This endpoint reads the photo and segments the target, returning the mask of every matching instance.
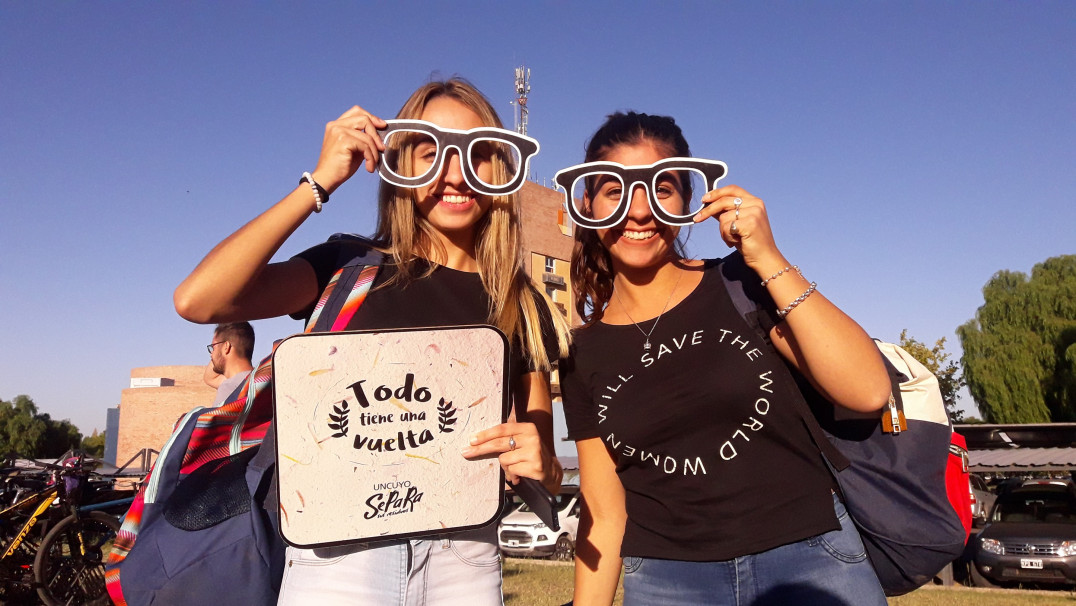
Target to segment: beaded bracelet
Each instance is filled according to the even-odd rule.
[[[764,287],[771,281],[779,277],[787,272],[794,270],[802,276],[802,273],[797,265],[790,266],[792,267],[787,267],[777,272],[768,278],[762,281],[761,284]]]
[[[792,310],[808,298],[815,291],[817,286],[815,282],[811,282],[807,290],[802,294],[790,303],[783,309],[777,311],[778,318],[783,320]]]
[[[329,196],[328,192],[314,180],[309,172],[304,172],[300,180],[300,184],[305,182],[310,184],[315,200],[315,213],[320,213],[322,209],[322,205],[328,202]]]

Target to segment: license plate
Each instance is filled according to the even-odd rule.
[[[1028,569],[1043,569],[1043,561],[1040,559],[1021,559],[1020,564],[1021,568]]]

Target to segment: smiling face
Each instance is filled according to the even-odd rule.
[[[473,193],[463,177],[460,154],[453,148],[446,153],[440,174],[430,185],[415,189],[415,202],[420,214],[444,237],[458,243],[460,239],[473,241],[476,225],[492,204],[490,197]],[[443,128],[466,130],[486,126],[478,114],[459,101],[448,96],[439,96],[428,102],[420,118]],[[415,174],[422,174],[436,160],[437,150],[431,141],[414,146],[412,160]],[[493,164],[487,156],[484,160],[472,159],[476,173],[483,182],[492,182]]]
[[[611,228],[597,230],[599,239],[611,256],[615,270],[619,273],[627,270],[652,268],[677,257],[674,244],[681,228],[667,225],[657,220],[652,213],[645,188],[637,184],[632,191],[627,193],[630,197],[630,206],[625,220]],[[673,155],[665,146],[646,138],[637,143],[628,143],[616,145],[602,154],[601,160],[615,162],[627,166],[649,165]],[[620,183],[614,179],[597,183],[593,190],[592,198],[586,201],[598,216],[610,214],[624,192]],[[683,212],[684,201],[679,180],[673,174],[673,178],[658,179],[655,195],[664,208],[677,213]]]

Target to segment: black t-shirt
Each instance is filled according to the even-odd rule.
[[[601,438],[613,458],[626,495],[627,520],[621,555],[693,561],[718,561],[759,552],[838,529],[831,496],[833,481],[791,398],[800,397],[780,355],[736,311],[719,273],[721,261],[707,261],[701,284],[681,302],[664,313],[649,339],[653,347],[645,352],[643,331],[651,330],[653,319],[636,326],[598,323],[577,332],[571,358],[560,362],[560,375],[569,439]],[[766,326],[769,313],[762,312],[759,324]]]
[[[347,330],[368,330],[489,324],[490,297],[485,291],[478,273],[465,272],[437,265],[430,275],[413,280],[406,284],[382,285],[396,274],[397,270],[391,263],[391,257],[386,256],[384,265],[379,269],[373,285],[362,305],[348,323]],[[334,239],[308,249],[296,255],[311,264],[317,277],[319,293],[323,290],[335,272],[364,245],[353,239]],[[509,338],[511,343],[510,360],[511,386],[524,373],[533,371],[534,367],[516,339]],[[549,359],[556,360],[558,355],[557,343],[546,305],[539,305],[544,343]],[[307,320],[315,307],[312,303],[309,308],[292,315],[297,319]],[[415,268],[420,275],[430,266],[427,262],[420,260]]]

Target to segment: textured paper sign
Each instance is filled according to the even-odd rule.
[[[492,326],[412,330],[344,332],[296,335],[278,344],[273,361],[281,532],[287,543],[305,547],[418,535],[481,526],[492,522],[502,506],[503,476],[496,457],[468,461],[460,453],[474,433],[503,422],[507,409],[507,339]]]

